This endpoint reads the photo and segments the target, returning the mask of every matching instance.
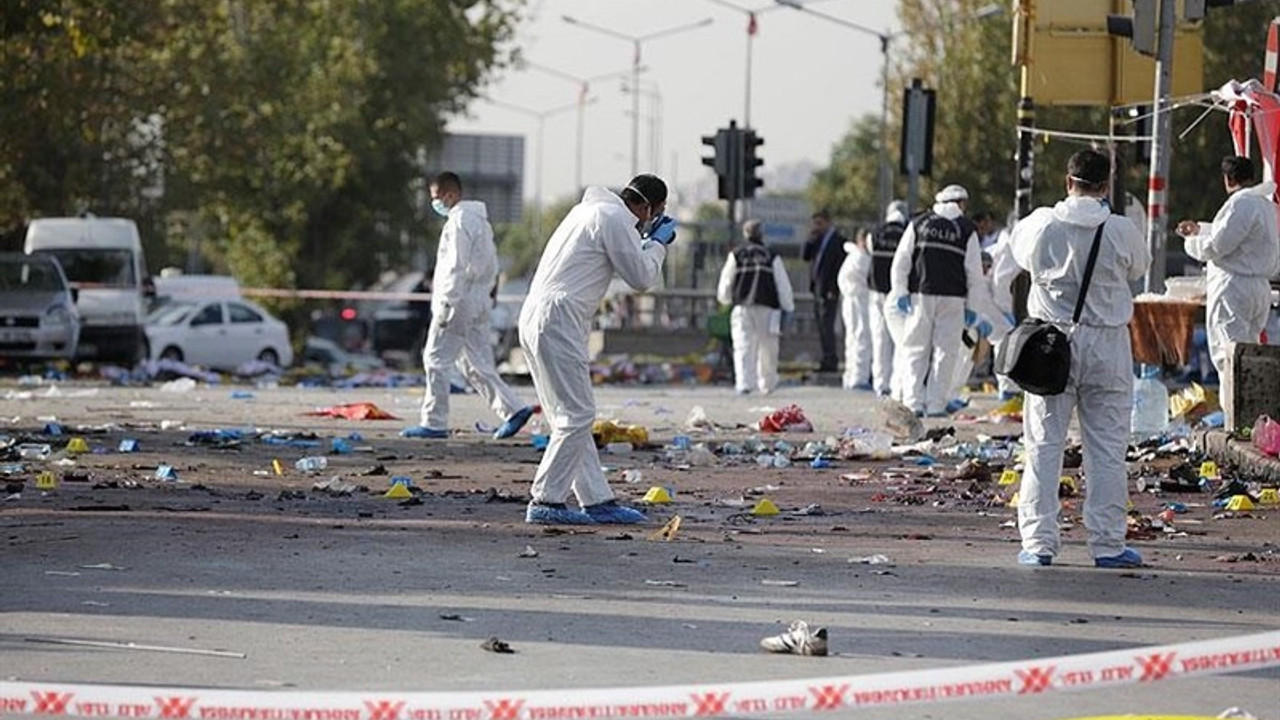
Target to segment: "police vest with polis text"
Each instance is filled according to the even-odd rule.
[[[735,305],[761,305],[776,309],[781,307],[776,284],[773,273],[773,263],[777,253],[761,245],[747,244],[735,248],[732,253],[735,260],[736,272],[733,283],[733,301]]]
[[[909,280],[909,293],[916,294],[962,297],[967,295],[967,277],[965,267],[966,252],[969,239],[977,228],[968,218],[961,216],[951,221],[932,212],[927,212],[913,221],[915,235],[913,260]]]
[[[871,235],[870,252],[872,259],[871,289],[876,292],[886,294],[891,292],[891,267],[895,253],[906,227],[904,223],[894,221],[882,224]]]

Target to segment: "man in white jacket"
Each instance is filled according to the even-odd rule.
[[[969,193],[960,185],[950,185],[937,193],[932,211],[924,213],[909,224],[898,245],[891,268],[892,290],[887,311],[904,314],[901,342],[895,350],[904,357],[895,362],[895,373],[901,371],[904,377],[893,379],[903,392],[902,402],[918,415],[944,416],[954,388],[953,383],[962,350],[962,333],[965,326],[976,322],[980,335],[991,335],[990,290],[983,274],[980,245],[976,227],[964,214]]]
[[[636,290],[645,290],[659,282],[667,245],[675,239],[675,221],[664,215],[667,187],[656,175],[637,175],[619,194],[602,187],[590,187],[549,238],[519,316],[519,336],[552,437],[535,474],[525,521],[540,524],[642,523],[645,514],[617,503],[602,470],[591,432],[596,410],[589,366],[588,339],[592,321],[615,273]],[[565,503],[572,492],[583,510],[569,509]]]
[[[1130,281],[1144,275],[1150,263],[1149,249],[1130,219],[1112,213],[1106,202],[1110,172],[1110,158],[1090,149],[1073,154],[1067,165],[1067,198],[1052,207],[1040,207],[1016,225],[1011,239],[1013,258],[1032,275],[1027,310],[1030,317],[1065,327],[1070,327],[1096,231],[1102,226],[1099,250],[1080,319],[1072,334],[1070,375],[1065,392],[1054,396],[1025,395],[1023,440],[1027,456],[1019,493],[1018,518],[1022,547],[1017,562],[1033,566],[1051,565],[1060,551],[1058,491],[1065,447],[1073,409],[1078,415],[1087,485],[1083,509],[1089,551],[1097,568],[1130,568],[1142,565],[1141,555],[1126,546],[1127,469],[1125,459],[1129,436],[1133,386],[1132,356],[1128,326],[1133,310]]]
[[[1232,359],[1235,343],[1257,343],[1270,315],[1270,278],[1280,272],[1280,240],[1277,236],[1277,206],[1271,199],[1277,187],[1273,181],[1254,185],[1254,164],[1246,157],[1230,156],[1222,160],[1223,181],[1228,197],[1211,224],[1186,220],[1178,224],[1177,232],[1184,237],[1187,255],[1206,264],[1207,287],[1206,320],[1210,355],[1222,385],[1222,397],[1230,428],[1238,419],[1252,422],[1252,418],[1235,419],[1232,404]]]
[[[513,436],[529,419],[535,408],[524,405],[496,371],[491,336],[490,313],[497,276],[497,255],[485,203],[463,199],[461,180],[455,172],[441,172],[429,184],[433,210],[445,219],[438,246],[432,284],[432,318],[423,355],[426,386],[419,425],[403,429],[401,436],[423,438],[443,438],[448,436],[450,370],[456,365],[466,380],[485,400],[503,422],[494,435],[499,439]]]
[[[743,224],[744,242],[730,252],[718,281],[717,298],[720,304],[733,304],[730,319],[734,354],[735,388],[740,395],[755,390],[767,395],[776,387],[782,315],[794,312],[793,290],[781,257],[764,244],[761,221],[752,219]]]
[[[837,280],[842,299],[842,316],[845,332],[845,362],[842,384],[845,389],[871,390],[872,356],[872,344],[870,322],[870,277],[872,270],[872,257],[865,247],[868,241],[866,233],[861,233],[858,240],[843,244],[846,255],[838,273]]]

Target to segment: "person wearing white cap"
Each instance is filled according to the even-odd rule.
[[[990,321],[978,318],[977,310],[991,308],[989,287],[983,275],[980,244],[976,227],[964,214],[969,193],[960,185],[949,185],[936,194],[933,207],[908,225],[897,248],[891,268],[891,310],[905,315],[899,351],[904,355],[895,368],[904,374],[900,382],[903,395],[902,402],[919,415],[944,416],[951,397],[956,367],[961,358],[963,328],[976,322],[978,333],[985,337],[993,331]]]
[[[908,221],[908,208],[906,202],[895,200],[889,204],[885,212],[884,222],[871,233],[869,253],[871,258],[870,289],[868,308],[871,345],[871,373],[873,390],[879,395],[894,395],[896,399],[901,399],[901,392],[895,390],[893,367],[895,351],[894,341],[886,321],[886,301],[891,291],[891,268],[894,256]]]
[[[717,293],[719,303],[733,305],[730,318],[734,354],[735,390],[745,395],[755,389],[766,395],[776,387],[778,380],[777,368],[782,314],[794,312],[793,290],[780,255],[764,245],[761,221],[752,219],[743,224],[744,241],[730,253],[719,279]]]
[[[581,202],[572,209],[547,241],[519,317],[519,338],[552,436],[536,472],[526,513],[526,522],[538,524],[628,524],[647,520],[641,511],[618,504],[603,472],[591,431],[596,414],[587,342],[594,316],[615,274],[636,289],[647,289],[659,282],[668,244],[675,240],[675,220],[663,214],[667,197],[667,185],[655,175],[637,175],[620,193],[601,187],[587,187]],[[582,507],[581,512],[565,506],[571,492]]]
[[[842,317],[845,333],[845,360],[842,384],[845,389],[868,390],[872,388],[870,381],[871,373],[870,291],[869,283],[872,266],[872,257],[866,249],[867,240],[864,232],[857,241],[844,243],[845,257],[838,274],[837,280],[842,299]]]

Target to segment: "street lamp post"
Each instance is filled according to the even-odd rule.
[[[774,0],[778,5],[792,8],[835,24],[878,39],[882,56],[882,98],[878,168],[878,213],[883,213],[889,202],[893,183],[893,172],[888,155],[888,127],[890,46],[893,39],[903,35],[906,31],[878,31],[863,25],[807,7],[798,0]],[[993,3],[980,8],[966,19],[970,20],[980,20],[1003,12],[1002,6]]]
[[[545,120],[549,117],[580,108],[581,103],[575,103],[556,107],[541,111],[510,103],[489,98],[484,98],[486,102],[537,119],[535,165],[534,171],[535,183],[535,195],[536,217],[535,222],[536,234],[540,239],[542,232],[542,221],[543,153]],[[591,99],[588,103],[595,100]]]
[[[641,68],[642,44],[648,41],[703,27],[714,22],[710,17],[699,21],[637,36],[624,33],[580,20],[564,14],[561,18],[566,22],[582,28],[631,43],[633,47],[632,74],[632,87],[638,87]],[[632,99],[632,127],[631,172],[633,176],[639,173],[638,162],[639,128],[639,93],[634,93]]]
[[[528,67],[573,83],[579,88],[578,96],[577,131],[575,142],[575,186],[580,193],[583,189],[583,160],[585,107],[588,103],[587,99],[590,89],[591,83],[616,77],[631,75],[633,71],[629,69],[582,78],[554,68],[530,62],[526,63]]]

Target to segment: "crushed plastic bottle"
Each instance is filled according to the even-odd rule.
[[[634,449],[633,443],[628,442],[610,442],[605,445],[603,449],[606,454],[625,455],[631,454]]]
[[[51,452],[51,446],[48,444],[34,443],[24,443],[17,446],[18,457],[23,460],[44,460],[48,458]]]
[[[692,466],[699,467],[714,465],[716,462],[715,454],[703,444],[698,444],[690,449],[686,455],[688,463]]]
[[[692,444],[691,437],[684,435],[677,435],[672,438],[671,447],[678,450],[689,450]]]
[[[322,456],[309,456],[299,459],[295,464],[296,469],[303,472],[317,472],[326,469],[328,465],[327,457]]]
[[[1143,437],[1149,437],[1161,434],[1166,430],[1169,422],[1169,391],[1160,378],[1160,367],[1152,365],[1143,365],[1141,375],[1134,385],[1131,418],[1131,433]]]
[[[781,452],[776,452],[773,456],[771,461],[774,468],[784,468],[788,467],[792,464],[790,458],[785,454]]]

